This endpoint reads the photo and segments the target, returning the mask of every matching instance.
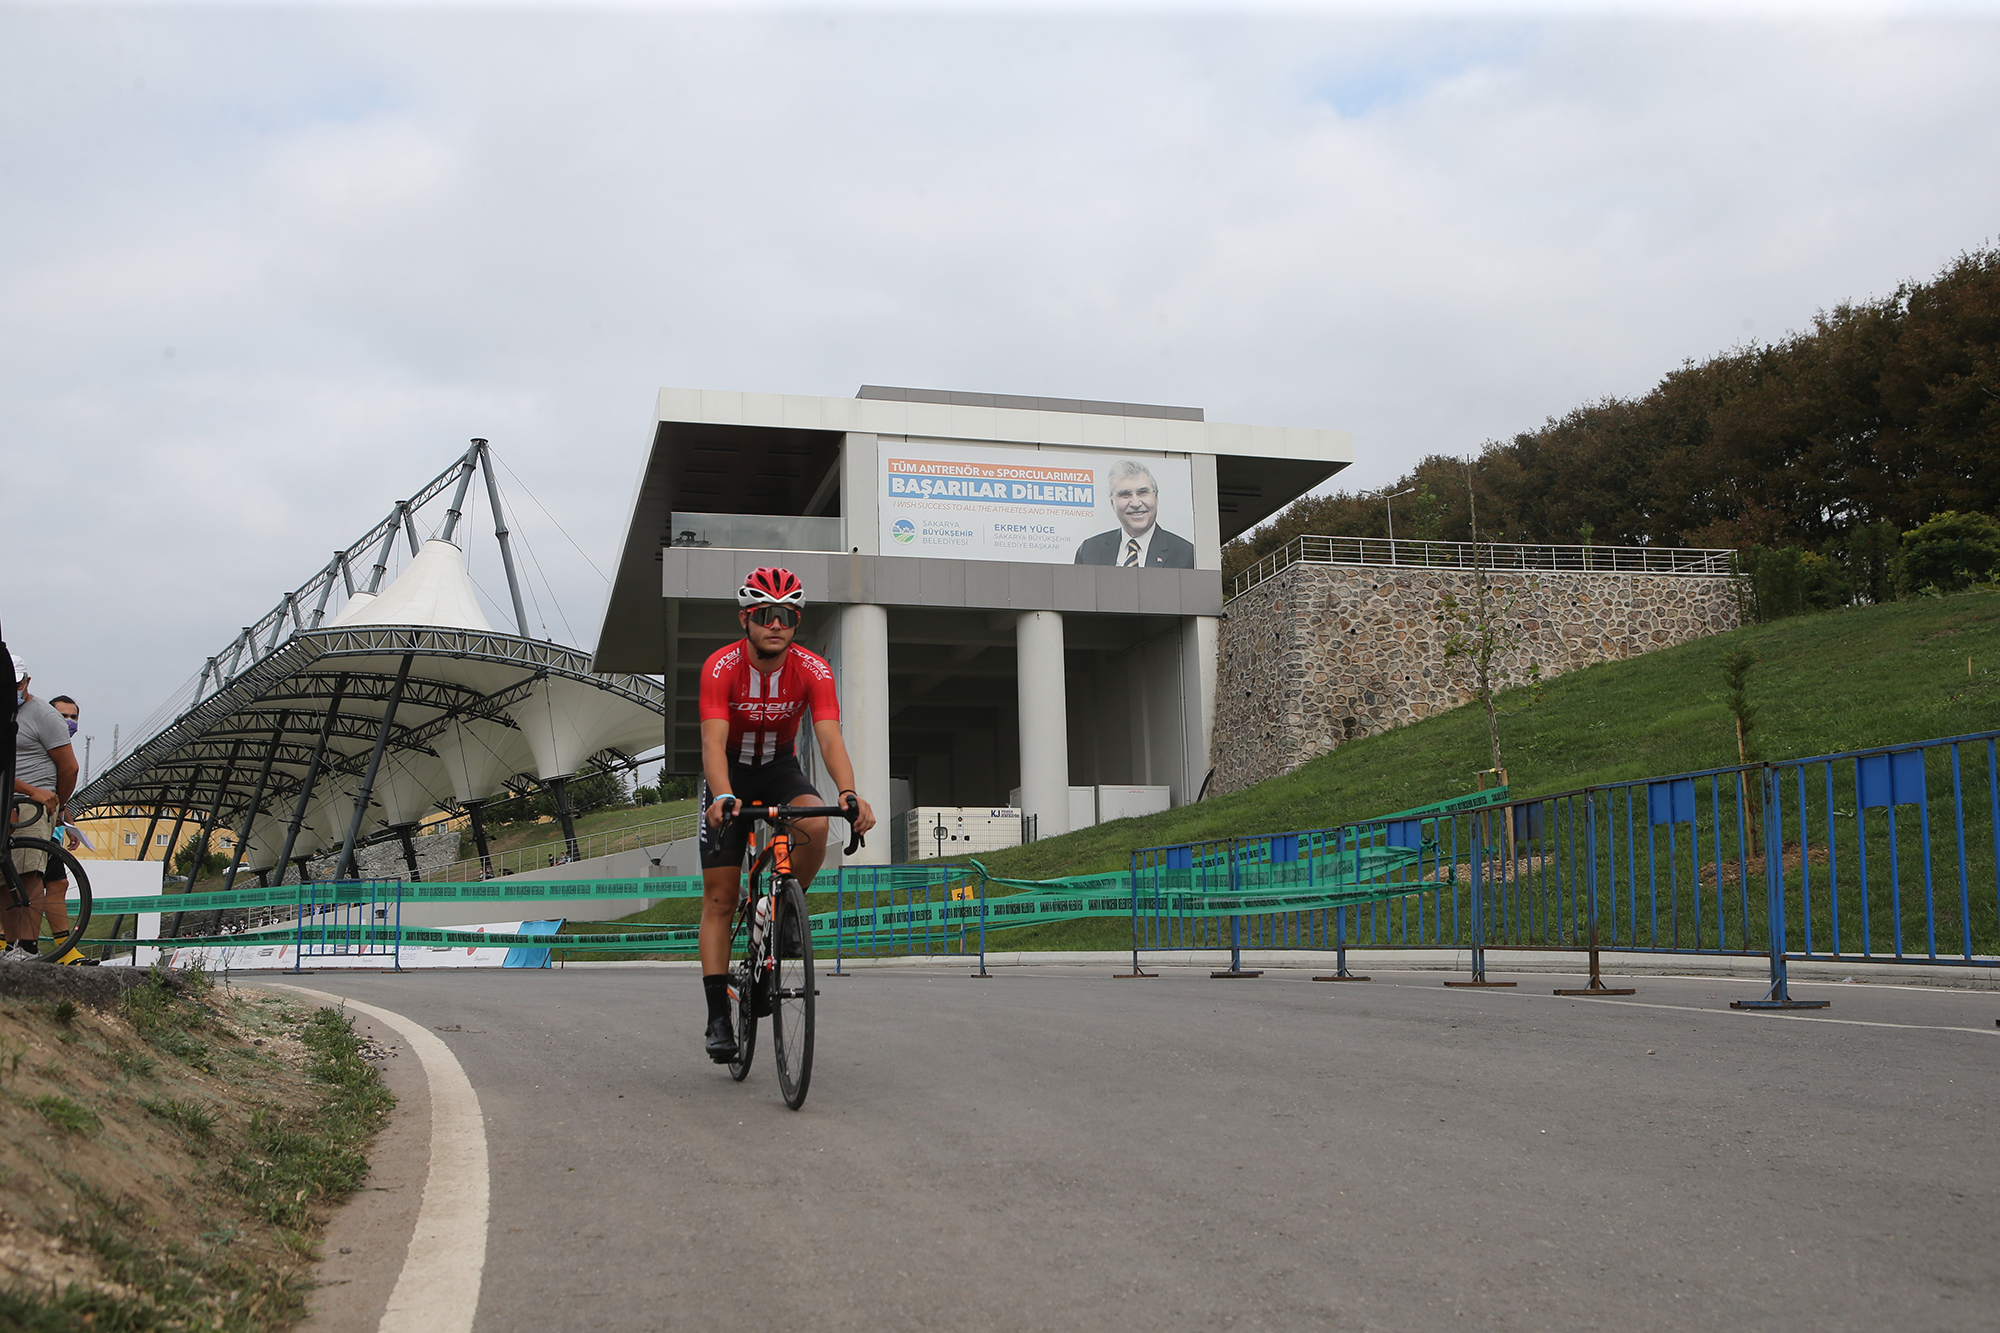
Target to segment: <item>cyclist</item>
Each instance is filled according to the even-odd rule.
[[[842,736],[833,673],[825,659],[793,643],[803,617],[805,590],[797,575],[785,568],[758,567],[737,592],[744,638],[710,655],[701,672],[698,710],[703,764],[700,840],[705,895],[698,943],[708,1016],[704,1047],[712,1060],[726,1064],[737,1050],[727,991],[732,921],[742,893],[741,876],[750,822],[728,818],[743,803],[824,805],[795,757],[794,742],[802,717],[810,711],[819,754],[838,791],[840,805],[853,811],[853,830],[864,834],[876,824],[871,807],[855,793],[852,767]],[[796,826],[791,863],[802,887],[809,887],[825,856],[826,819],[801,820]]]

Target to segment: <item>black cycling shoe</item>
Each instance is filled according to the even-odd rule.
[[[710,1058],[717,1063],[727,1063],[733,1060],[739,1051],[732,1023],[727,1016],[718,1016],[710,1020],[705,1033],[705,1049]]]
[[[770,1017],[773,1007],[772,1000],[773,978],[767,970],[752,986],[752,1013],[759,1018]]]

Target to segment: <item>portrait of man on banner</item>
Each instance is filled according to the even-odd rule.
[[[1094,535],[1077,544],[1074,564],[1142,568],[1194,569],[1194,548],[1191,542],[1158,526],[1160,490],[1151,467],[1137,460],[1119,459],[1109,469],[1105,488],[1114,514],[1120,525],[1117,529]]]

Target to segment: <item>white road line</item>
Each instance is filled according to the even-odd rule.
[[[404,1016],[351,999],[298,986],[272,983],[337,1009],[345,1007],[383,1023],[401,1035],[424,1068],[431,1105],[429,1167],[418,1214],[403,1266],[378,1327],[379,1333],[469,1333],[473,1325],[485,1262],[489,1204],[488,1156],[481,1109],[475,1090],[448,1046],[420,1024]]]
[[[1754,1017],[1803,1022],[1880,1028],[1968,1033],[1985,1037],[2000,1037],[2000,1028],[1991,1029],[1955,1025],[1899,1023],[1835,1018],[1770,1010],[1738,1010],[1667,1004],[1610,998],[1542,995],[1532,990],[1499,990],[1489,993],[1498,998],[1545,1000],[1569,999],[1593,1006],[1615,1006],[1686,1012],[1735,1018]],[[1388,987],[1428,990],[1428,986],[1399,982],[1388,982]],[[1671,978],[1675,980],[1710,980],[1705,978]]]
[[[1986,1037],[2000,1036],[2000,1029],[1986,1029],[1952,1025],[1899,1023],[1835,1018],[1768,1010],[1722,1010],[1693,1006],[1673,1005],[1591,997],[1546,997],[1535,996],[1531,998],[1573,998],[1592,1005],[1612,1005],[1741,1017],[1745,1016],[1803,1022],[1882,1028],[1969,1033]]]

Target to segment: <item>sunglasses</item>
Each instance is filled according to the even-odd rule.
[[[801,615],[797,608],[765,605],[752,610],[750,616],[751,623],[761,626],[775,625],[781,628],[792,629],[800,623]]]

